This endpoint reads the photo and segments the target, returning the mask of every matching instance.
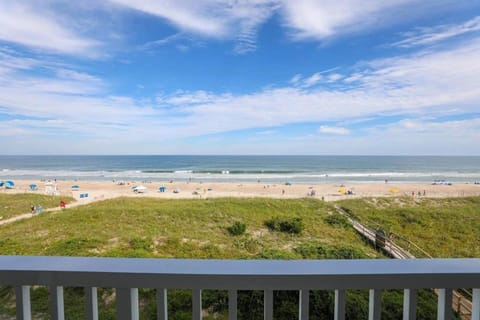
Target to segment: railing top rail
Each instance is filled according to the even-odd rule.
[[[289,289],[306,287],[325,288],[393,288],[416,287],[480,287],[480,259],[421,259],[399,260],[382,259],[362,260],[204,260],[178,259],[143,259],[67,257],[19,256],[0,256],[0,284],[20,284],[24,283],[41,284],[61,283],[67,285],[117,286],[119,284],[128,287],[150,287],[162,284],[167,287],[186,288],[252,288],[268,287]]]
[[[480,275],[480,258],[464,259],[415,259],[403,260],[381,259],[327,260],[223,260],[201,259],[160,259],[77,257],[35,256],[0,256],[0,271],[42,271],[75,272],[99,272],[167,274],[216,275],[343,275],[364,275],[377,274],[390,275],[423,274],[473,274]]]

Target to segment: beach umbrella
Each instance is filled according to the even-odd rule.
[[[0,187],[4,186],[4,182],[2,180],[0,183]]]
[[[15,184],[14,183],[13,181],[5,181],[4,183],[6,188],[9,189],[13,188]]]
[[[37,190],[38,188],[39,187],[35,184],[30,184],[29,186],[31,190]]]
[[[399,190],[397,189],[390,189],[390,193],[394,194],[399,192]]]
[[[78,190],[79,188],[79,186],[77,185],[72,185],[71,188],[73,190]]]

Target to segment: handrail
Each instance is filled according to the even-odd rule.
[[[28,297],[28,286],[37,285],[50,286],[54,303],[52,309],[60,314],[63,307],[63,287],[70,286],[91,288],[102,287],[112,287],[118,289],[117,304],[117,312],[138,312],[135,302],[138,298],[137,288],[186,289],[193,289],[196,314],[201,314],[201,289],[220,289],[229,290],[229,296],[235,296],[235,290],[262,290],[266,291],[265,302],[266,314],[270,315],[272,306],[271,295],[272,290],[299,290],[301,298],[308,299],[307,290],[334,290],[338,297],[339,311],[344,300],[344,290],[353,289],[370,289],[371,309],[373,316],[378,314],[380,289],[404,289],[408,292],[407,307],[415,294],[415,290],[422,288],[440,288],[438,313],[448,315],[451,310],[452,288],[474,288],[474,310],[471,319],[480,320],[480,259],[413,259],[399,260],[383,259],[361,260],[204,260],[178,259],[137,259],[115,258],[59,257],[29,256],[0,256],[0,285],[12,285],[17,287],[17,296],[21,302],[17,307],[26,308]],[[301,302],[304,306],[302,320],[308,315],[308,301]],[[90,296],[96,296],[96,291],[89,291]],[[120,318],[131,319],[136,318],[128,316]],[[377,315],[371,319],[378,319]]]
[[[465,288],[480,287],[480,259],[422,259],[400,260],[383,259],[363,260],[204,260],[178,259],[145,259],[66,257],[20,256],[0,256],[0,283],[11,285],[42,285],[99,286],[154,287],[161,285],[168,288],[234,289],[260,289],[265,287],[284,290],[306,288],[326,289],[373,288],[391,289],[398,288]]]

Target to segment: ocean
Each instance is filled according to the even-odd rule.
[[[48,179],[71,180],[115,180],[174,181],[254,182],[258,181],[276,183],[319,183],[348,182],[367,183],[388,181],[393,182],[429,182],[438,179],[461,183],[480,181],[480,157],[476,156],[467,157],[431,156],[186,156],[145,156],[0,156],[0,180],[39,180]]]

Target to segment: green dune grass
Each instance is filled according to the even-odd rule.
[[[462,257],[480,257],[480,197],[450,198],[441,199],[431,198],[413,199],[409,197],[403,198],[372,198],[345,200],[338,203],[361,221],[375,228],[380,228],[407,238],[412,241],[432,256],[445,258]],[[420,257],[425,255],[411,246],[411,252]],[[403,241],[400,245],[407,247],[407,243]]]
[[[37,206],[40,204],[44,209],[51,208],[59,206],[60,201],[63,200],[68,203],[74,201],[74,199],[70,197],[53,196],[40,194],[0,194],[0,221],[7,219],[20,214],[29,213],[31,210],[31,205]]]
[[[56,213],[47,213],[0,227],[0,255],[41,255],[186,258],[245,259],[279,259],[378,258],[383,256],[368,245],[353,229],[350,224],[337,215],[332,204],[313,199],[276,199],[258,198],[242,199],[234,198],[212,199],[168,200],[148,198],[118,198],[67,209]],[[203,294],[205,319],[227,319],[226,291],[205,290]],[[255,319],[263,317],[262,292],[258,291],[239,292],[239,317],[243,319]],[[187,290],[169,290],[169,313],[172,319],[191,319],[191,293]],[[311,319],[333,318],[333,291],[311,291]],[[288,319],[297,317],[298,292],[275,291],[275,318]],[[349,291],[347,295],[347,318],[363,319],[367,317],[368,291]],[[82,288],[65,288],[66,319],[83,319]],[[382,319],[398,319],[403,294],[398,291],[384,291]],[[48,318],[48,293],[45,287],[32,288],[32,307],[37,318]],[[419,304],[419,316],[423,319],[435,319],[436,296],[428,290],[421,290]],[[99,288],[99,311],[102,319],[114,319],[114,308],[113,289]],[[155,314],[155,291],[143,288],[140,292],[141,308],[141,319],[152,319]],[[13,288],[3,287],[0,291],[0,314],[14,316]],[[246,225],[245,233],[234,236],[227,230],[237,222]],[[23,211],[23,204],[13,201],[17,212]],[[295,228],[281,225],[293,221]],[[272,228],[272,221],[279,223],[278,228]]]
[[[365,257],[379,257],[378,253],[365,244],[361,238],[350,228],[332,226],[323,220],[334,212],[333,208],[323,202],[312,199],[286,200],[253,198],[247,199],[168,200],[145,198],[140,199],[128,198],[120,198],[67,209],[60,213],[39,215],[29,219],[0,227],[0,254],[38,255],[97,256],[150,257],[177,258],[253,258],[257,257],[302,258],[302,252],[296,249],[306,245],[315,246],[319,245],[337,248],[347,247],[364,253]],[[303,231],[299,235],[282,232],[269,231],[264,222],[274,217],[301,218]],[[237,221],[246,224],[246,233],[239,236],[231,236],[226,229]]]

